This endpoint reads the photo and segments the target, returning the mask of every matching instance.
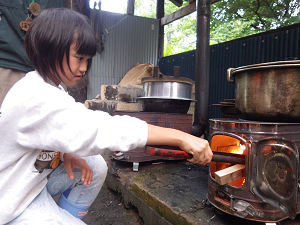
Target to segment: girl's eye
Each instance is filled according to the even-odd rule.
[[[80,61],[82,61],[84,57],[78,56],[75,57]]]

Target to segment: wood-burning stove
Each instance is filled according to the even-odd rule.
[[[298,149],[300,146],[300,123],[287,123],[265,122],[250,121],[238,119],[210,119],[210,129],[209,136],[211,148],[214,151],[241,154],[245,155],[246,160],[244,170],[236,177],[231,177],[224,179],[226,184],[220,183],[216,176],[216,173],[232,166],[230,163],[216,162],[210,162],[210,173],[208,183],[208,201],[217,208],[227,213],[251,220],[266,222],[277,222],[289,217],[293,219],[300,211],[298,184],[299,154]]]

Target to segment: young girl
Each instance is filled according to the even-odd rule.
[[[73,98],[64,91],[62,86],[74,86],[84,76],[90,65],[91,58],[96,52],[96,41],[92,30],[84,16],[73,11],[61,8],[45,10],[36,18],[27,32],[25,40],[25,48],[31,62],[36,70],[30,72],[13,86],[6,95],[1,107],[0,128],[1,143],[0,148],[0,224],[52,224],[85,224],[79,219],[85,214],[97,195],[106,177],[107,167],[105,162],[99,153],[105,150],[124,151],[147,145],[175,145],[194,156],[189,162],[195,163],[206,164],[210,162],[212,154],[207,141],[177,130],[154,126],[138,119],[127,116],[111,116],[105,112],[88,110],[83,104],[75,102]],[[57,205],[51,196],[62,194]],[[64,162],[59,164],[60,158]]]

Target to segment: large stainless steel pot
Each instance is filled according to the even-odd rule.
[[[228,69],[227,74],[227,80],[231,82],[235,81],[235,100],[236,108],[241,111],[246,119],[253,119],[269,121],[300,121],[300,60],[293,60],[291,61],[282,61],[257,64],[235,68]]]

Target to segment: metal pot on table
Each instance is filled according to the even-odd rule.
[[[193,81],[188,78],[179,76],[179,67],[174,67],[174,76],[166,76],[158,73],[158,67],[154,67],[153,76],[147,77],[143,77],[142,81],[144,92],[144,96],[138,98],[138,101],[142,103],[144,111],[151,112],[179,113],[187,113],[189,109],[191,102],[194,101],[191,96],[192,94],[192,89]]]
[[[227,74],[227,80],[231,82],[235,81],[235,105],[238,110],[240,110],[246,119],[253,119],[269,121],[300,121],[300,60],[292,60],[290,61],[282,61],[256,64],[235,68],[228,69]]]

